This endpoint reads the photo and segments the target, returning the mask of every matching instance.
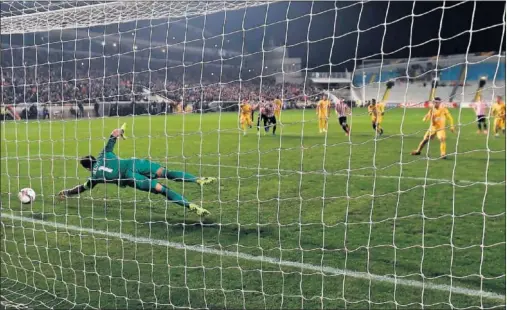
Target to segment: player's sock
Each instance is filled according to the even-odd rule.
[[[442,157],[446,156],[446,142],[441,142],[440,145],[440,152]]]
[[[374,131],[377,131],[377,125],[374,123],[372,123],[372,127]]]
[[[171,190],[165,186],[162,186],[162,191],[161,193],[166,196],[167,200],[181,206],[188,207],[190,204],[183,196]]]
[[[273,131],[272,134],[275,135],[277,127],[276,123],[273,127]]]
[[[168,171],[166,168],[163,173],[167,179],[172,180],[178,182],[190,182],[195,183],[198,179],[197,177],[182,171]]]
[[[419,145],[416,151],[414,152],[416,153],[420,153],[423,149],[429,140],[422,140]]]

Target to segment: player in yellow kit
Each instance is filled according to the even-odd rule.
[[[441,98],[436,97],[433,102],[433,106],[428,112],[423,119],[424,122],[430,120],[431,124],[430,128],[426,133],[423,139],[420,143],[417,149],[410,154],[415,155],[420,155],[421,151],[431,138],[432,140],[436,135],[440,142],[440,154],[442,159],[446,159],[446,133],[445,129],[446,125],[446,120],[448,120],[450,124],[450,128],[451,132],[454,132],[454,122],[452,117],[449,111],[446,107],[441,106]]]
[[[506,125],[506,106],[501,96],[497,96],[497,100],[496,102],[492,107],[492,114],[494,117],[494,130],[495,136],[499,137],[499,133],[500,129],[505,135]]]
[[[246,129],[247,125],[250,129],[252,126],[252,119],[251,115],[253,110],[251,105],[249,104],[247,100],[244,100],[240,105],[240,124],[244,135],[246,135]]]
[[[280,124],[280,117],[283,104],[278,95],[274,101],[275,109],[274,113],[276,118]]]
[[[183,104],[184,103],[181,102],[177,103],[175,107],[176,113],[180,114],[183,113]]]
[[[319,125],[319,133],[327,132],[328,123],[328,119],[330,107],[331,105],[329,100],[328,99],[327,95],[323,95],[321,100],[318,102],[317,106],[316,113],[318,117]]]
[[[368,107],[368,112],[371,118],[372,126],[372,127],[380,137],[384,132],[382,126],[381,126],[383,121],[384,111],[384,103],[376,103],[376,99],[373,99]]]

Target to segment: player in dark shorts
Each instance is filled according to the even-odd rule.
[[[174,203],[185,207],[199,215],[209,215],[208,211],[196,204],[189,202],[181,195],[173,191],[156,180],[160,177],[179,182],[186,182],[195,183],[202,186],[213,182],[217,179],[209,177],[196,177],[183,171],[170,171],[158,163],[143,159],[120,159],[113,151],[117,138],[123,135],[123,129],[114,129],[103,151],[99,154],[97,158],[91,155],[83,157],[80,162],[83,167],[91,172],[91,176],[87,179],[86,183],[67,190],[62,190],[59,194],[61,199],[70,196],[78,194],[93,188],[98,184],[103,183],[110,183],[115,184],[121,187],[131,187],[143,191],[163,195],[170,201]]]
[[[348,124],[347,123],[347,115],[350,115],[350,111],[351,111],[347,104],[343,100],[337,99],[335,105],[335,111],[338,117],[338,120],[340,125],[346,134],[347,135],[351,134],[350,133],[350,128]]]
[[[262,120],[264,127],[264,134],[268,133],[271,126],[273,129],[272,134],[275,135],[276,133],[277,126],[277,122],[274,112],[275,114],[275,106],[273,102],[268,102],[260,105],[259,113],[259,117],[257,123],[258,135],[260,135],[260,121]]]

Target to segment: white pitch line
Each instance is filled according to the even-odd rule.
[[[234,166],[228,165],[206,164],[194,163],[172,162],[167,162],[167,164],[175,164],[195,166],[201,166],[214,167],[236,169],[251,170],[255,170],[277,172],[295,173],[306,174],[315,174],[322,175],[327,174],[331,176],[348,176],[348,173],[332,172],[312,171],[306,172],[302,172],[295,170],[277,169],[271,168]],[[427,181],[447,183],[454,184],[456,185],[460,183],[465,184],[481,184],[491,186],[499,185],[503,185],[507,182],[504,181],[500,182],[491,182],[464,180],[458,180],[454,181],[446,179],[429,178],[419,177],[404,176],[380,175],[376,175],[376,178],[393,179],[402,179],[422,181]],[[349,177],[370,178],[374,178],[374,175],[367,175],[355,174],[351,172]]]
[[[366,280],[371,280],[380,282],[430,290],[441,291],[443,292],[492,299],[492,300],[505,301],[505,295],[495,293],[486,291],[469,289],[463,287],[429,283],[425,283],[418,281],[366,273],[340,269],[332,267],[313,265],[312,264],[281,260],[277,258],[262,256],[256,256],[239,252],[235,252],[199,246],[194,246],[162,240],[134,236],[129,234],[111,232],[80,227],[72,225],[67,225],[60,223],[56,223],[4,213],[1,213],[1,217],[4,218],[48,226],[58,229],[70,230],[82,233],[88,233],[94,235],[99,235],[121,239],[131,242],[168,247],[173,249],[190,251],[205,254],[237,258],[249,261],[266,263],[281,266],[308,270],[335,275],[342,275],[354,278]]]

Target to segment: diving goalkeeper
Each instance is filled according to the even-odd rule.
[[[134,158],[130,159],[121,159],[114,154],[113,150],[119,136],[123,136],[124,129],[114,129],[103,151],[99,154],[97,159],[92,154],[84,157],[79,161],[83,167],[91,172],[91,176],[87,179],[86,183],[67,190],[62,190],[59,194],[60,198],[63,199],[68,196],[79,194],[85,191],[93,188],[100,183],[110,183],[115,184],[121,187],[131,187],[143,191],[163,195],[170,201],[187,208],[198,215],[208,215],[209,211],[195,204],[189,202],[181,195],[173,191],[164,185],[158,182],[156,178],[166,178],[174,181],[195,183],[202,186],[214,182],[215,178],[207,177],[199,178],[184,172],[178,171],[170,171],[161,165],[157,163],[147,160]]]

